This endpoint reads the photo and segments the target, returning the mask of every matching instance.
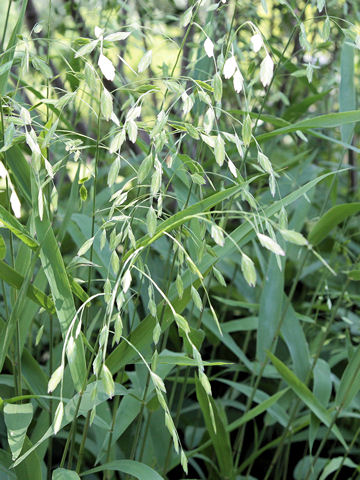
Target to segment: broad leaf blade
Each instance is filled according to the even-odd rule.
[[[56,311],[58,317],[63,338],[65,338],[72,323],[76,316],[76,310],[69,281],[66,272],[63,260],[47,213],[47,208],[44,208],[43,217],[41,221],[38,211],[38,191],[35,180],[32,174],[32,190],[33,204],[35,212],[34,219],[35,228],[41,248],[40,256],[43,268],[49,283],[51,292],[53,297]],[[78,392],[82,390],[86,375],[86,363],[82,338],[80,335],[74,340],[75,345],[69,358],[69,365],[74,385]]]
[[[20,454],[24,443],[27,429],[31,422],[33,415],[33,407],[31,403],[25,403],[23,404],[6,404],[4,407],[4,418],[7,429],[7,433],[9,446],[12,453],[12,459],[16,460]]]
[[[117,460],[110,462],[106,463],[100,466],[86,471],[80,475],[83,476],[92,474],[107,470],[112,471],[116,471],[125,473],[129,475],[133,476],[139,480],[163,480],[163,478],[154,470],[146,464],[131,460]]]
[[[347,445],[339,429],[333,422],[332,416],[323,406],[303,382],[297,378],[295,374],[278,359],[272,353],[268,352],[267,354],[283,379],[286,381],[296,394],[311,411],[328,427],[332,425],[331,430],[343,446],[347,449]]]
[[[357,214],[360,210],[360,202],[352,203],[346,203],[339,205],[337,205],[328,210],[316,223],[313,227],[308,237],[309,242],[314,246],[318,245],[321,241],[325,239],[331,230],[340,223],[350,216]]]

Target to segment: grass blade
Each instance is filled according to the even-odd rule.
[[[337,405],[345,408],[350,405],[351,402],[360,389],[360,377],[359,373],[360,365],[360,348],[357,347],[344,371],[337,391],[336,400],[335,400]]]
[[[354,79],[354,47],[348,43],[346,38],[341,50],[340,65],[340,72],[341,78],[340,83],[339,96],[340,112],[352,110],[356,109],[356,103]],[[351,143],[354,130],[354,124],[350,124],[341,126],[341,140],[347,143]]]
[[[357,214],[360,210],[360,203],[358,202],[356,203],[349,203],[335,206],[328,210],[315,224],[309,234],[308,239],[311,244],[315,246],[317,245],[328,236],[329,232],[340,223],[350,216]]]
[[[270,352],[266,353],[281,376],[289,385],[295,393],[312,412],[329,428],[332,423],[332,416],[323,406],[303,382],[299,379],[296,376],[288,367]],[[340,431],[336,425],[332,425],[331,430],[336,437],[347,450],[347,445]]]
[[[23,0],[21,9],[18,16],[17,21],[13,30],[7,46],[5,54],[1,58],[1,65],[9,64],[5,71],[0,75],[0,95],[3,96],[6,91],[7,82],[9,74],[15,53],[15,49],[18,39],[18,35],[21,30],[27,5],[27,0]]]
[[[116,471],[125,473],[129,475],[133,476],[139,480],[163,480],[163,478],[154,470],[146,464],[131,460],[114,460],[116,461],[109,462],[102,465],[86,471],[79,476],[84,476],[94,474],[103,471]]]
[[[66,336],[71,323],[76,316],[76,311],[69,281],[66,272],[63,260],[53,231],[50,222],[46,207],[44,210],[43,217],[41,221],[38,211],[37,202],[38,194],[34,177],[32,183],[33,205],[35,206],[34,219],[35,228],[41,248],[40,256],[43,268],[49,283],[63,338]],[[81,391],[86,375],[86,367],[85,356],[82,337],[79,335],[75,340],[75,344],[69,364],[72,378],[77,391]]]

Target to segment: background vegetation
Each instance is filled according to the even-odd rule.
[[[360,254],[357,143],[360,112],[357,107],[360,37],[358,1],[118,0],[2,0],[0,22],[0,218],[1,222],[0,251],[0,479],[131,479],[291,479],[359,478],[360,324],[359,309]]]

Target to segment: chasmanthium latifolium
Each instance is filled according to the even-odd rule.
[[[6,433],[0,437],[0,469],[5,477],[20,480],[74,478],[182,478],[185,471],[192,478],[299,478],[356,476],[360,432],[357,416],[360,356],[357,338],[359,265],[357,136],[360,117],[357,102],[360,37],[355,2],[298,2],[296,8],[285,2],[218,0],[177,0],[173,2],[67,2],[7,1],[0,22],[0,356],[0,413]]]

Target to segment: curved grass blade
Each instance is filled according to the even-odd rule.
[[[47,208],[44,208],[43,217],[41,221],[38,210],[38,190],[35,182],[34,175],[32,175],[32,192],[34,211],[34,222],[38,240],[41,246],[40,256],[42,265],[50,286],[51,291],[63,338],[66,336],[71,323],[76,316],[76,311],[71,289],[63,261],[47,212]],[[75,346],[72,351],[71,360],[69,356],[69,366],[74,385],[78,392],[81,390],[86,376],[86,363],[82,337],[80,335],[74,340]]]
[[[30,168],[29,164],[26,160],[20,148],[16,144],[6,151],[6,162],[15,181],[16,186],[20,189],[23,196],[30,207],[31,205],[31,195],[30,172]]]
[[[229,432],[233,431],[237,429],[242,425],[248,422],[256,417],[261,414],[269,410],[272,406],[276,404],[281,397],[287,392],[289,391],[289,387],[284,389],[269,397],[261,403],[255,407],[249,410],[246,414],[242,415],[239,419],[231,423],[228,427]]]
[[[295,374],[282,362],[270,352],[266,353],[281,376],[289,385],[295,393],[312,412],[329,428],[332,423],[332,415],[323,406],[303,382],[297,378]],[[331,428],[332,432],[344,447],[347,449],[347,445],[338,427],[334,424]]]
[[[345,458],[341,456],[333,458],[332,458],[328,464],[325,467],[319,479],[320,480],[324,480],[332,473],[338,471],[341,465],[351,468],[355,469],[359,472],[360,471],[360,467],[354,462],[349,458]]]
[[[45,294],[35,286],[29,283],[26,294],[30,299],[39,305],[52,314],[55,313],[55,307],[52,299]],[[17,272],[11,267],[7,264],[4,261],[0,260],[0,279],[5,281],[11,286],[19,290],[20,290],[22,286],[24,281],[24,277]]]
[[[218,406],[212,397],[208,396],[198,378],[195,376],[196,394],[204,419],[207,431],[209,433],[211,441],[215,451],[222,478],[232,478],[233,466],[233,457],[231,448],[229,432],[228,431],[225,416],[220,414],[218,410]],[[214,431],[214,422],[216,426],[216,431]]]
[[[310,370],[310,360],[309,349],[303,329],[294,309],[291,304],[288,305],[281,328],[281,335],[282,335],[290,353],[293,363],[295,374],[304,382]]]
[[[7,82],[9,74],[15,53],[15,49],[18,39],[18,35],[20,32],[23,23],[25,12],[27,5],[27,0],[23,0],[21,9],[17,18],[17,21],[9,39],[5,53],[1,58],[1,65],[10,64],[0,76],[0,95],[3,96],[6,91]]]
[[[79,476],[93,475],[92,474],[107,470],[110,471],[116,471],[125,473],[129,475],[133,476],[139,480],[163,480],[163,478],[154,470],[146,464],[131,460],[114,460],[116,461],[109,462],[102,465],[86,471]]]
[[[284,279],[284,268],[281,272],[277,264],[277,259],[275,255],[270,255],[267,270],[262,288],[259,311],[259,320],[256,341],[256,354],[259,361],[262,362],[266,359],[266,351],[271,348],[275,335],[281,320],[283,301]]]
[[[308,110],[309,107],[326,96],[331,92],[331,88],[323,92],[310,96],[306,98],[300,102],[287,108],[284,113],[284,118],[289,121],[293,121],[299,117]]]
[[[360,211],[360,202],[352,203],[347,203],[335,206],[328,210],[316,223],[313,227],[309,234],[308,239],[311,244],[315,246],[319,244],[323,240],[326,238],[330,231],[340,223],[350,216],[354,215]]]
[[[0,204],[0,222],[7,228],[16,236],[28,246],[33,249],[36,249],[39,245],[37,241],[33,238],[31,236],[23,225],[7,210]]]
[[[276,136],[296,132],[297,130],[304,131],[315,128],[333,128],[353,123],[360,121],[360,110],[353,110],[353,111],[334,113],[322,115],[300,121],[285,127],[280,128],[268,133],[261,134],[256,137],[256,141],[263,141]]]
[[[345,408],[350,405],[351,402],[360,389],[360,347],[357,347],[344,371],[337,391],[336,400],[335,400],[337,405]]]

